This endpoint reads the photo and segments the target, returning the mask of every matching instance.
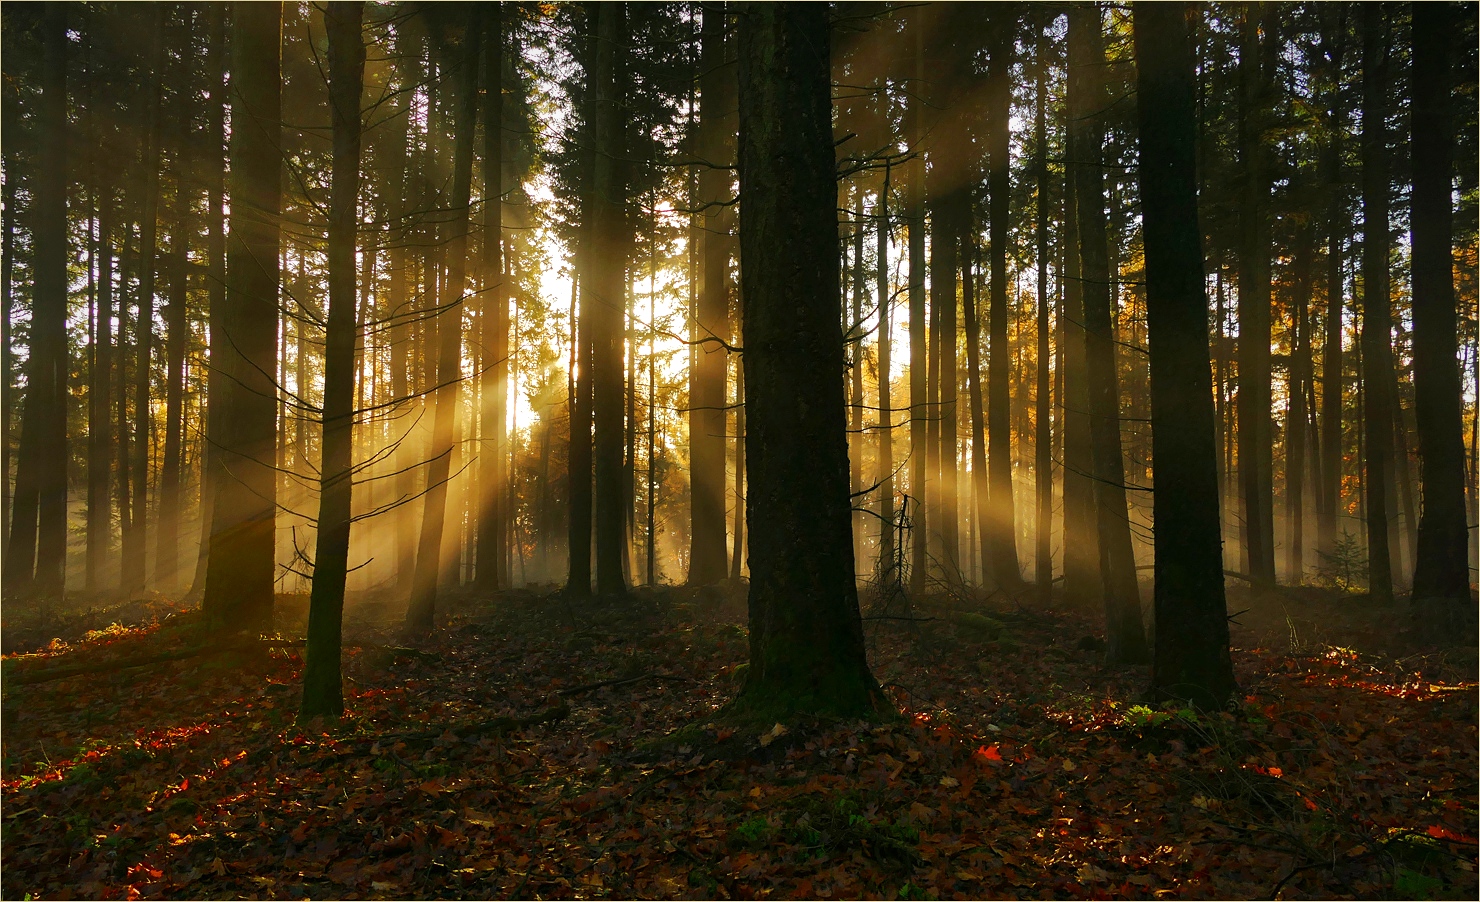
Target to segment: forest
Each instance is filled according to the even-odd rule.
[[[6,898],[1475,898],[1480,857],[1480,560],[1480,6],[1472,2],[234,2],[48,2],[0,7],[3,355],[0,521],[0,891]]]

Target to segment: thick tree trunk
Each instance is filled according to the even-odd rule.
[[[976,526],[973,549],[979,548],[983,576],[995,573],[991,521],[986,434],[987,428],[981,383],[983,375],[980,348],[980,325],[977,308],[975,269],[977,254],[973,223],[968,215],[962,225],[962,307],[966,334],[968,391],[971,435],[972,501],[971,515]]]
[[[3,199],[3,231],[0,235],[0,318],[0,548],[9,549],[12,504],[11,461],[11,443],[13,384],[13,362],[11,316],[17,223],[17,156],[14,148],[18,99],[10,92],[5,92],[1,101],[4,110],[0,114],[0,150],[4,172]],[[6,567],[5,586],[10,586],[10,568]]]
[[[954,381],[956,336],[955,315],[956,309],[958,218],[958,198],[954,193],[943,196],[938,186],[932,190],[930,206],[930,283],[929,338],[931,353],[927,374],[927,393],[931,400],[927,439],[928,445],[926,506],[933,524],[929,538],[934,567],[941,577],[952,583],[960,580],[958,531],[955,527],[955,494],[956,434]],[[947,360],[952,375],[947,375]]]
[[[232,214],[228,246],[225,309],[220,319],[226,353],[214,361],[222,376],[217,425],[215,488],[203,610],[208,621],[223,630],[263,628],[270,622],[274,602],[276,479],[271,467],[276,447],[276,344],[279,316],[281,168],[281,46],[282,12],[280,3],[238,3],[233,6],[231,29],[232,112],[230,193]]]
[[[429,632],[433,627],[439,584],[447,557],[443,545],[451,467],[456,445],[461,374],[462,331],[461,324],[466,292],[466,252],[477,103],[477,69],[481,45],[481,11],[468,10],[460,64],[453,75],[457,104],[450,212],[447,237],[448,264],[440,296],[442,308],[437,315],[436,387],[431,456],[427,469],[428,486],[425,497],[410,603],[406,614],[406,629],[413,634]]]
[[[852,294],[851,316],[846,323],[845,336],[854,339],[848,342],[849,362],[849,437],[851,488],[851,497],[862,503],[865,485],[863,471],[863,412],[865,404],[863,391],[865,355],[863,337],[847,335],[854,329],[861,329],[866,289],[864,263],[864,236],[863,191],[861,187],[856,190],[852,221],[853,225]],[[863,543],[866,531],[861,508],[855,508],[853,518],[853,536],[856,562],[862,560]],[[741,467],[741,462],[737,458],[737,472]]]
[[[1268,76],[1259,34],[1261,17],[1267,16],[1261,4],[1246,5],[1241,30],[1239,77],[1239,144],[1244,180],[1240,215],[1241,257],[1239,272],[1238,413],[1238,459],[1244,509],[1243,539],[1253,585],[1264,589],[1275,584],[1272,478],[1271,339],[1270,248],[1268,216],[1270,185],[1264,142],[1265,108]]]
[[[207,226],[208,280],[208,359],[214,361],[226,353],[220,350],[222,328],[219,321],[225,306],[226,261],[224,195],[226,166],[224,161],[226,92],[226,57],[225,50],[226,22],[225,7],[213,4],[209,10],[209,68],[211,79],[207,134],[211,149],[208,159],[207,173],[209,217]],[[199,495],[201,525],[194,574],[188,595],[195,596],[204,590],[216,472],[214,462],[216,453],[211,439],[220,434],[220,425],[209,421],[213,412],[219,413],[219,406],[211,401],[212,394],[219,390],[219,377],[213,368],[208,368],[204,424],[207,440],[201,443],[201,457]]]
[[[725,394],[726,351],[716,338],[728,345],[731,332],[727,286],[729,259],[728,219],[721,204],[727,199],[730,175],[726,167],[733,151],[726,135],[728,118],[733,108],[733,68],[726,65],[724,33],[725,4],[705,2],[702,13],[699,144],[699,156],[708,164],[700,171],[698,185],[704,225],[701,242],[702,280],[696,307],[697,340],[690,418],[690,458],[691,513],[689,585],[707,585],[726,576],[725,477]]]
[[[344,712],[340,669],[342,617],[351,527],[356,324],[356,206],[360,176],[361,138],[361,98],[365,52],[361,29],[364,5],[360,0],[330,3],[325,9],[333,155],[331,175],[328,239],[329,294],[326,329],[319,514],[305,658],[302,715],[338,717]],[[464,119],[464,127],[471,133],[471,124]]]
[[[1366,449],[1364,487],[1365,491],[1370,595],[1376,600],[1392,599],[1391,538],[1393,512],[1389,511],[1389,482],[1392,478],[1391,315],[1389,259],[1389,198],[1384,95],[1387,90],[1387,30],[1383,8],[1371,3],[1362,6],[1362,134],[1363,270],[1362,373]]]
[[[508,292],[503,277],[504,267],[502,241],[503,145],[502,125],[503,21],[502,5],[495,4],[485,10],[484,87],[481,104],[484,123],[483,181],[484,205],[482,268],[483,295],[480,301],[481,346],[485,357],[480,375],[481,425],[476,581],[480,588],[494,591],[509,584],[505,568],[508,521],[506,498],[507,415],[509,335]]]
[[[592,383],[593,453],[596,592],[602,596],[619,596],[626,592],[624,573],[625,504],[623,489],[624,392],[622,342],[625,281],[621,170],[620,84],[616,56],[626,10],[618,4],[598,4],[592,9],[596,16],[595,63],[593,73],[592,139],[595,155],[587,209],[591,222],[588,262],[590,303],[583,312],[589,311]],[[724,545],[721,539],[719,560],[723,574]],[[723,503],[721,499],[720,526],[723,531]],[[717,408],[723,408],[723,393]],[[723,474],[723,453],[719,471]]]
[[[1017,591],[1023,584],[1017,548],[1012,464],[1010,375],[1012,350],[1008,341],[1008,316],[1007,254],[1009,226],[1009,156],[1011,92],[1010,74],[1015,20],[1010,17],[994,24],[990,50],[987,110],[987,135],[991,281],[990,288],[990,335],[988,373],[989,514],[983,525],[991,555],[984,550],[984,561],[990,560],[995,583],[1008,591]]]
[[[1341,173],[1341,155],[1340,138],[1344,124],[1337,110],[1333,115],[1335,122],[1328,145],[1323,151],[1322,168],[1327,195],[1326,226],[1327,253],[1325,330],[1322,363],[1321,425],[1322,429],[1322,503],[1317,544],[1322,553],[1333,553],[1337,537],[1341,495],[1343,396],[1344,281],[1343,240],[1347,225]]]
[[[30,585],[40,595],[60,597],[65,590],[67,487],[66,393],[69,368],[66,329],[67,297],[67,151],[66,6],[48,2],[41,17],[41,91],[36,126],[39,139],[37,177],[34,188],[33,265],[33,293],[30,356],[16,488],[15,519],[6,556],[7,582],[18,588]]]
[[[1065,167],[1064,262],[1063,385],[1064,436],[1063,449],[1064,471],[1063,531],[1065,597],[1074,605],[1085,605],[1098,601],[1102,593],[1100,574],[1099,541],[1095,518],[1092,445],[1090,424],[1089,379],[1085,353],[1084,282],[1081,262],[1076,193],[1073,186],[1074,168],[1072,162]]]
[[[752,4],[740,17],[739,69],[741,224],[745,393],[750,407],[745,461],[751,484],[750,668],[737,708],[767,721],[798,713],[856,716],[880,712],[886,704],[868,668],[854,578],[843,383],[844,348],[838,313],[840,308],[836,215],[837,192],[830,103],[829,25],[826,7],[808,4]]]
[[[1107,233],[1102,169],[1103,115],[1107,105],[1103,77],[1104,55],[1098,6],[1074,6],[1069,23],[1070,80],[1070,155],[1076,197],[1084,305],[1085,341],[1095,505],[1102,589],[1107,621],[1107,660],[1116,664],[1144,662],[1147,653],[1125,495],[1120,433],[1118,380],[1115,365]]]
[[[1413,191],[1412,234],[1413,255],[1414,383],[1422,484],[1422,509],[1413,579],[1413,598],[1444,602],[1436,611],[1444,620],[1464,613],[1473,618],[1468,567],[1468,537],[1465,509],[1465,454],[1463,438],[1463,403],[1456,345],[1456,305],[1453,278],[1453,215],[1451,202],[1454,144],[1451,98],[1453,88],[1451,32],[1458,25],[1450,4],[1418,4],[1413,7],[1413,122],[1412,129]]]
[[[1198,214],[1195,151],[1194,65],[1187,19],[1197,14],[1191,4],[1156,4],[1136,3],[1133,16],[1136,51],[1142,211],[1145,244],[1153,442],[1157,490],[1154,497],[1156,634],[1151,689],[1154,696],[1186,699],[1208,710],[1220,710],[1236,690],[1230,655],[1222,557],[1217,464],[1208,337],[1208,314]]]

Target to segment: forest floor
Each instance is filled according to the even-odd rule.
[[[302,648],[261,643],[122,669],[115,662],[194,650],[195,615],[158,598],[36,621],[34,610],[6,604],[3,722],[3,867],[0,890],[5,898],[604,898],[1477,898],[1477,692],[1474,636],[1455,636],[1453,648],[1418,643],[1403,629],[1406,608],[1308,589],[1255,598],[1232,590],[1238,709],[1215,715],[1138,704],[1148,668],[1103,666],[1094,612],[1044,609],[1033,602],[942,595],[885,610],[865,597],[871,666],[902,715],[888,724],[795,722],[741,735],[714,722],[717,708],[736,691],[747,652],[743,591],[663,589],[608,603],[573,603],[531,591],[446,598],[435,634],[411,648],[397,637],[399,608],[367,598],[349,608],[346,717],[342,724],[296,724]],[[280,636],[302,636],[304,599],[278,604]]]

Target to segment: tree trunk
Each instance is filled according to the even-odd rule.
[[[212,77],[208,113],[208,139],[212,149],[208,158],[208,200],[209,210],[207,246],[209,265],[207,292],[208,302],[208,360],[217,360],[226,354],[220,348],[222,328],[220,322],[225,303],[226,252],[224,199],[225,177],[225,149],[226,69],[226,17],[224,6],[214,5],[209,8],[209,70]],[[201,458],[199,491],[201,524],[194,574],[188,594],[194,596],[204,590],[215,480],[215,450],[211,439],[220,434],[220,425],[210,421],[213,411],[219,414],[219,405],[212,403],[211,396],[220,389],[214,368],[208,368],[204,422],[207,440],[201,443]]]
[[[983,576],[993,572],[995,581],[993,536],[990,524],[992,515],[989,492],[986,434],[987,427],[981,383],[983,375],[980,350],[980,325],[977,309],[975,270],[977,251],[972,222],[968,214],[961,230],[962,256],[962,305],[966,335],[968,388],[971,435],[972,501],[972,515],[976,524],[974,550],[979,548]]]
[[[809,4],[753,4],[739,19],[739,66],[741,237],[745,393],[750,407],[745,461],[751,484],[750,668],[737,707],[759,718],[782,720],[795,713],[860,716],[882,711],[887,706],[867,664],[854,575],[843,384],[844,346],[839,320],[837,194],[830,97],[829,22],[826,8]]]
[[[431,457],[427,467],[428,487],[426,491],[410,602],[406,616],[406,630],[413,634],[423,634],[432,630],[439,585],[445,562],[443,544],[449,484],[457,437],[462,340],[461,321],[464,307],[466,254],[477,104],[477,69],[481,44],[481,11],[475,8],[468,11],[462,42],[460,64],[452,75],[457,104],[450,212],[447,237],[447,269],[440,294],[441,308],[437,315],[436,385]]]
[[[1147,654],[1124,487],[1124,471],[1120,438],[1118,380],[1115,365],[1107,233],[1102,169],[1103,115],[1107,107],[1103,76],[1104,57],[1100,13],[1097,6],[1074,6],[1069,25],[1071,127],[1069,156],[1074,173],[1083,286],[1086,359],[1095,504],[1102,588],[1107,621],[1107,660],[1115,665],[1145,661]]]
[[[616,50],[623,28],[624,9],[616,4],[599,4],[591,9],[595,16],[595,62],[592,74],[591,131],[594,157],[587,209],[591,224],[587,258],[589,281],[584,287],[592,302],[585,306],[591,345],[595,553],[597,595],[614,597],[624,594],[623,553],[625,505],[623,495],[624,384],[622,352],[624,296],[623,230],[619,96]],[[719,560],[722,569],[724,545],[721,539]],[[723,531],[723,504],[721,500],[720,525]],[[721,452],[720,472],[723,477],[723,456]],[[722,394],[716,408],[723,408]]]
[[[910,446],[911,467],[909,496],[914,500],[911,524],[910,591],[916,594],[923,592],[927,575],[928,519],[936,515],[925,507],[929,434],[928,348],[926,334],[926,295],[925,214],[923,200],[925,177],[923,146],[922,98],[917,91],[911,95],[906,111],[909,142],[913,155],[907,164],[906,191],[906,217],[908,230],[910,338]],[[923,14],[918,9],[912,14],[910,26],[914,39],[915,85],[923,84],[925,67],[924,35],[925,21]]]
[[[122,553],[122,588],[128,592],[141,591],[146,584],[147,506],[149,475],[150,383],[155,283],[158,257],[157,238],[157,212],[161,158],[161,97],[164,78],[162,36],[165,20],[165,7],[156,8],[151,30],[150,73],[146,144],[144,154],[145,180],[138,254],[138,295],[135,344],[133,427],[131,450],[131,518],[125,529]]]
[[[338,717],[344,712],[340,669],[342,617],[351,527],[356,324],[356,206],[360,176],[361,140],[361,99],[365,50],[362,35],[363,1],[329,3],[324,14],[328,44],[327,55],[333,146],[328,233],[329,292],[326,331],[319,512],[305,660],[301,715]],[[462,126],[471,134],[473,125],[465,119]]]
[[[984,562],[990,559],[996,584],[1008,591],[1018,591],[1023,583],[1017,549],[1012,463],[1010,374],[1011,366],[1008,326],[1007,254],[1009,227],[1010,130],[1011,90],[1010,74],[1015,20],[994,22],[990,51],[987,108],[986,112],[990,235],[990,354],[988,365],[989,514],[983,524],[991,554],[984,549]]]
[[[6,556],[7,581],[17,588],[31,586],[39,595],[60,598],[65,588],[68,445],[66,431],[68,352],[66,331],[67,291],[67,10],[61,3],[47,3],[41,18],[41,94],[37,112],[38,164],[34,190],[33,263],[33,293],[30,356],[16,487],[15,519]]]
[[[232,110],[230,194],[232,205],[224,311],[220,319],[226,353],[214,361],[222,375],[218,417],[209,418],[221,428],[215,454],[216,468],[203,612],[218,630],[259,629],[270,623],[274,600],[276,479],[271,466],[276,446],[276,344],[279,316],[281,168],[281,47],[282,11],[280,3],[236,3],[232,11],[231,34]]]
[[[1304,497],[1307,425],[1306,390],[1311,368],[1309,332],[1309,308],[1314,247],[1314,229],[1308,221],[1297,224],[1292,257],[1294,310],[1291,331],[1294,337],[1290,354],[1287,385],[1288,406],[1285,431],[1286,451],[1285,484],[1286,522],[1288,530],[1286,577],[1292,585],[1302,585],[1304,572]]]
[[[1414,387],[1422,485],[1422,509],[1413,579],[1413,598],[1441,602],[1434,612],[1446,620],[1474,614],[1469,586],[1461,377],[1456,357],[1456,305],[1453,278],[1453,215],[1451,202],[1454,144],[1451,98],[1453,90],[1451,31],[1458,26],[1450,4],[1418,4],[1413,7],[1413,118],[1412,133],[1413,187],[1412,242]]]
[[[848,343],[849,373],[849,447],[850,453],[851,497],[862,503],[865,486],[863,474],[863,412],[865,404],[863,394],[865,353],[862,335],[849,334],[856,329],[861,330],[865,295],[864,240],[863,190],[859,186],[855,191],[852,221],[853,266],[851,271],[852,295],[851,316],[845,327],[845,338],[850,339]],[[862,559],[863,543],[866,530],[862,521],[863,510],[859,507],[853,511],[852,528],[856,562]],[[737,473],[742,463],[737,458]]]
[[[1388,483],[1392,477],[1391,308],[1389,277],[1389,200],[1384,95],[1387,90],[1387,30],[1383,8],[1374,4],[1362,5],[1362,137],[1363,269],[1362,374],[1366,448],[1364,481],[1368,543],[1369,589],[1374,600],[1391,600],[1393,591]]]
[[[1035,224],[1037,283],[1037,348],[1035,450],[1036,513],[1035,581],[1040,599],[1045,604],[1050,600],[1052,579],[1051,536],[1053,500],[1052,411],[1049,364],[1050,354],[1050,328],[1048,288],[1049,230],[1049,174],[1047,158],[1047,97],[1046,84],[1048,47],[1042,24],[1034,19],[1037,28],[1036,51],[1036,89],[1034,134],[1036,145],[1035,174]]]
[[[1072,162],[1065,167],[1064,304],[1063,346],[1064,471],[1063,534],[1065,597],[1073,605],[1087,605],[1098,600],[1102,593],[1100,574],[1099,541],[1095,520],[1093,461],[1090,423],[1089,380],[1085,351],[1084,282],[1081,262],[1076,193],[1074,189],[1074,167]]]
[[[169,594],[175,591],[178,571],[179,506],[184,430],[184,366],[189,327],[187,312],[188,286],[188,245],[192,227],[190,202],[193,191],[186,187],[193,159],[187,148],[189,142],[188,125],[194,117],[193,100],[182,91],[177,112],[179,130],[175,154],[176,186],[169,268],[170,282],[168,302],[162,313],[165,322],[166,404],[164,453],[160,471],[156,544],[155,587]],[[184,38],[188,41],[193,30],[187,17],[184,24]]]
[[[507,545],[506,479],[509,328],[507,284],[503,281],[502,216],[503,174],[502,95],[503,53],[503,6],[496,4],[486,9],[484,83],[482,106],[484,125],[483,183],[484,205],[482,272],[484,287],[480,307],[481,346],[486,356],[479,376],[481,399],[481,425],[476,582],[484,590],[497,590],[509,584],[504,564]]]
[[[3,233],[0,237],[0,310],[0,548],[9,549],[12,504],[11,471],[11,443],[13,384],[13,361],[11,316],[17,224],[17,157],[14,146],[18,100],[12,92],[4,92],[0,105],[0,156],[3,160],[4,179],[3,192]],[[11,577],[10,568],[6,568],[5,587],[9,588]]]
[[[1187,19],[1198,14],[1192,4],[1158,4],[1136,3],[1133,16],[1136,53],[1142,213],[1144,231],[1153,451],[1157,490],[1154,496],[1156,636],[1152,674],[1152,695],[1189,700],[1208,711],[1220,710],[1236,690],[1231,663],[1223,571],[1214,415],[1208,342],[1208,313],[1197,203],[1194,65]]]
[[[112,406],[111,399],[111,382],[113,370],[112,322],[114,307],[113,273],[114,187],[111,173],[104,173],[99,188],[99,206],[96,262],[97,274],[97,321],[89,379],[87,547],[87,588],[91,591],[99,588],[99,576],[105,566],[111,541]]]
[[[891,335],[893,298],[890,291],[890,277],[888,260],[890,167],[887,161],[884,181],[879,193],[875,212],[877,229],[876,244],[876,291],[879,307],[879,324],[877,360],[878,372],[877,458],[878,466],[880,529],[879,557],[881,574],[889,574],[894,558],[894,518],[893,414],[891,393],[892,339]],[[890,581],[898,579],[899,574],[892,574]]]
[[[732,154],[725,127],[734,103],[732,90],[734,69],[726,65],[724,33],[725,4],[719,2],[702,4],[699,154],[707,163],[698,178],[704,225],[701,243],[702,281],[696,308],[697,344],[690,416],[691,545],[688,584],[705,586],[726,576],[725,479],[725,396],[726,350],[715,338],[727,343],[731,332],[727,290],[729,241],[723,203],[727,199],[730,175],[726,168]]]
[[[927,377],[930,417],[927,427],[927,460],[926,507],[933,525],[928,536],[933,568],[941,577],[953,583],[959,581],[959,545],[951,542],[952,528],[947,495],[948,469],[954,474],[955,454],[954,415],[947,415],[945,361],[949,353],[954,364],[957,261],[956,245],[958,237],[955,196],[943,196],[938,185],[930,190],[930,281],[928,338],[930,350]]]
[[[1239,53],[1239,149],[1243,168],[1242,207],[1240,212],[1241,258],[1239,273],[1238,412],[1238,459],[1244,509],[1243,538],[1254,587],[1267,588],[1275,584],[1272,482],[1271,336],[1270,249],[1268,214],[1270,187],[1264,133],[1268,73],[1264,61],[1266,50],[1259,39],[1260,19],[1269,15],[1261,4],[1245,6]]]
[[[1332,109],[1328,141],[1322,152],[1321,167],[1326,193],[1327,262],[1325,331],[1322,364],[1322,514],[1318,529],[1318,548],[1325,554],[1333,553],[1336,544],[1341,497],[1343,394],[1344,279],[1343,240],[1347,224],[1341,168],[1342,152],[1341,141],[1346,125],[1338,94],[1334,89],[1331,93]],[[1345,31],[1344,14],[1331,32],[1324,33],[1322,41],[1334,70],[1339,73],[1344,44],[1341,38]],[[1333,4],[1333,7],[1344,8],[1346,4]]]

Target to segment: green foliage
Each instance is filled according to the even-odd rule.
[[[1322,585],[1348,593],[1357,591],[1364,586],[1368,567],[1367,556],[1356,537],[1344,529],[1330,552],[1318,551],[1319,562],[1316,569],[1317,579]]]

